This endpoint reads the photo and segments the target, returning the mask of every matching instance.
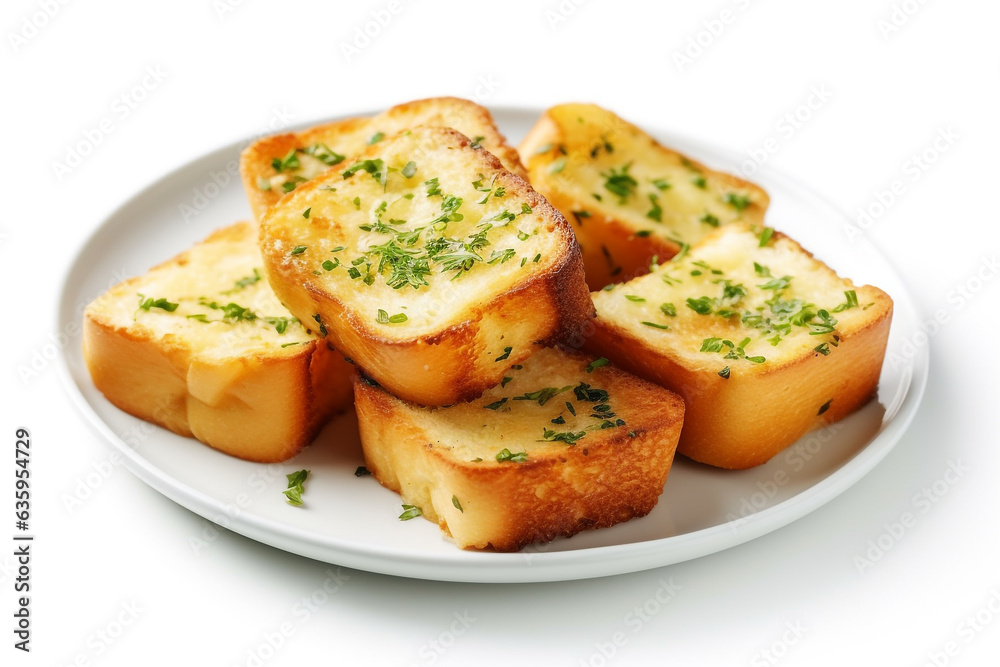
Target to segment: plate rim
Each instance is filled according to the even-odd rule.
[[[686,533],[649,540],[550,552],[477,553],[475,562],[466,559],[469,553],[456,548],[454,554],[394,554],[391,548],[326,537],[252,513],[242,513],[223,525],[211,517],[226,516],[224,504],[181,479],[164,471],[123,440],[97,413],[74,379],[67,347],[59,351],[58,375],[71,401],[91,429],[124,458],[125,467],[157,492],[207,520],[269,546],[323,562],[383,574],[439,581],[475,583],[539,583],[593,578],[641,571],[688,561],[732,548],[780,529],[808,515],[838,497],[871,472],[896,446],[915,416],[924,395],[929,373],[929,346],[919,346],[902,371],[907,379],[902,404],[860,450],[833,472],[789,498],[742,518],[738,531],[728,521]],[[72,280],[92,245],[119,214],[197,163],[237,152],[247,141],[246,137],[218,145],[176,164],[116,205],[90,230],[61,275],[55,315],[59,329],[73,321]],[[916,304],[892,262],[871,238],[864,239],[899,285],[893,293],[894,323],[906,316],[907,330],[916,327]],[[827,211],[846,221],[850,219],[840,206],[781,171],[765,164],[757,173],[821,204]],[[730,164],[737,164],[735,153],[698,136],[684,136],[658,125],[647,130],[659,140],[693,143],[714,156],[731,157]],[[545,109],[528,105],[488,105],[491,115],[537,118]],[[376,113],[364,111],[298,122],[280,130],[289,132],[327,122]],[[681,543],[672,550],[666,546]]]

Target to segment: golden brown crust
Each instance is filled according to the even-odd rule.
[[[547,374],[534,371],[531,364],[545,363],[550,371],[570,369],[576,379],[607,389],[613,408],[626,425],[592,432],[572,446],[562,443],[537,444],[542,427],[525,426],[533,411],[558,410],[562,400],[553,399],[546,408],[520,403],[517,411],[506,415],[479,406],[504,393],[496,387],[475,404],[431,409],[404,402],[363,378],[355,377],[355,401],[367,467],[384,486],[402,494],[405,503],[417,505],[463,548],[516,551],[533,542],[543,542],[589,529],[605,527],[647,514],[656,504],[668,474],[683,420],[684,406],[678,396],[607,365],[588,374],[585,367],[594,358],[578,353],[546,348],[527,360],[521,373],[531,374],[534,382],[544,385]],[[496,418],[497,438],[471,445],[464,434],[481,428],[476,420],[482,413]],[[514,452],[528,450],[528,459],[522,462],[496,461],[495,454],[505,447]]]
[[[193,437],[223,452],[251,461],[274,462],[288,459],[308,444],[329,417],[351,405],[349,377],[354,369],[324,341],[310,339],[285,349],[277,342],[248,354],[203,353],[212,343],[191,340],[182,334],[162,333],[132,321],[123,320],[117,312],[123,298],[131,300],[151,276],[180,271],[196,276],[213,268],[192,263],[188,251],[151,269],[149,274],[129,279],[87,307],[83,324],[83,354],[94,383],[110,402],[132,415],[155,423],[184,436]],[[253,226],[245,222],[216,231],[199,246],[219,245],[227,251],[256,253]]]
[[[498,158],[507,169],[524,178],[527,174],[516,151],[498,129],[490,112],[485,108],[469,100],[452,97],[440,97],[412,101],[394,106],[375,116],[349,119],[325,124],[294,133],[287,133],[264,138],[248,146],[241,155],[240,164],[241,177],[255,218],[259,221],[268,208],[276,203],[284,193],[278,186],[264,191],[258,185],[276,176],[271,160],[284,157],[289,151],[318,143],[324,143],[338,153],[346,156],[345,161],[331,168],[350,166],[352,158],[364,152],[371,137],[379,131],[389,135],[417,126],[451,127],[471,138],[481,138],[479,143]]]
[[[712,228],[706,224],[696,224],[694,230],[671,232],[666,225],[674,213],[680,218],[700,217],[712,209],[723,224],[733,217],[725,206],[720,207],[724,194],[731,191],[748,195],[750,202],[736,217],[742,220],[759,224],[769,203],[768,194],[758,186],[730,174],[713,170],[662,145],[640,129],[608,111],[589,104],[565,104],[547,109],[519,145],[519,150],[533,186],[570,220],[581,246],[589,287],[595,290],[645,274],[653,258],[664,262],[682,249],[679,241],[690,244]],[[633,169],[644,168],[671,182],[665,191],[653,190],[647,194],[666,200],[672,189],[689,189],[688,200],[677,203],[675,212],[665,203],[660,224],[639,214],[642,223],[637,224],[634,217],[625,218],[623,208],[613,203],[615,197],[602,186],[603,179],[586,171],[587,165],[605,159],[607,168],[629,164]],[[705,179],[703,188],[692,190],[687,177],[676,173],[699,174]],[[641,200],[643,213],[652,206],[644,198],[632,195]],[[560,159],[566,165],[555,172],[552,166]],[[600,149],[605,145],[613,147],[610,152]],[[646,187],[641,178],[636,189]]]
[[[261,242],[268,278],[282,302],[303,322],[321,321],[331,342],[386,388],[402,398],[426,405],[445,405],[474,398],[501,379],[504,365],[495,361],[504,354],[511,364],[527,358],[535,348],[570,336],[594,316],[577,244],[565,218],[518,176],[505,170],[497,158],[481,148],[473,149],[468,137],[446,128],[422,128],[371,147],[365,156],[374,156],[403,142],[415,142],[424,154],[420,160],[421,168],[431,168],[438,159],[460,155],[466,179],[475,180],[479,174],[495,175],[494,185],[506,188],[505,206],[519,211],[523,202],[532,207],[532,217],[543,221],[547,254],[542,264],[528,263],[512,285],[471,295],[452,296],[468,303],[464,308],[438,320],[429,331],[411,335],[394,331],[390,337],[385,327],[360,311],[359,301],[368,287],[357,280],[343,282],[339,291],[331,288],[324,274],[305,261],[289,261],[288,249],[302,244],[319,222],[302,218],[302,209],[317,209],[322,198],[342,197],[346,182],[339,174],[323,175],[298,188],[295,193],[270,210],[261,222]],[[366,212],[346,212],[344,218],[327,222],[332,233],[370,221]],[[337,185],[342,192],[323,190],[330,184]]]
[[[891,320],[891,310],[862,330],[845,336],[837,353],[827,358],[814,354],[763,373],[733,376],[725,381],[715,371],[693,370],[664,355],[645,347],[630,334],[599,317],[594,335],[588,340],[587,349],[604,353],[623,368],[680,394],[686,404],[685,426],[677,451],[699,462],[728,469],[745,469],[765,463],[806,433],[821,425],[836,422],[863,406],[872,398],[877,387]]]
[[[837,326],[839,343],[827,356],[811,348],[792,358],[771,361],[757,365],[743,363],[725,379],[718,372],[726,361],[719,356],[707,354],[695,359],[671,342],[666,342],[653,331],[642,337],[618,313],[614,314],[599,302],[594,334],[586,340],[586,349],[596,354],[603,354],[623,368],[680,394],[686,403],[685,424],[677,451],[693,459],[719,468],[742,469],[763,464],[807,432],[823,424],[836,422],[864,405],[876,391],[892,318],[892,301],[882,290],[869,286],[855,287],[845,280],[844,289],[855,289],[862,304],[867,306],[864,317],[847,326]],[[773,238],[794,246],[798,253],[826,272],[833,273],[784,234],[775,233]],[[644,290],[633,283],[621,286],[621,292],[642,296]],[[721,237],[722,231],[704,241]]]

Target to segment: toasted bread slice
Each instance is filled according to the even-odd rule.
[[[652,273],[592,294],[598,311],[595,334],[587,342],[588,349],[684,396],[687,412],[678,451],[700,462],[738,470],[762,464],[821,422],[837,421],[869,401],[877,387],[892,317],[892,299],[877,287],[856,285],[840,277],[786,235],[741,224],[722,227],[683,255],[654,269]]]
[[[360,375],[355,380],[355,401],[366,466],[382,485],[401,494],[404,503],[419,508],[424,517],[439,524],[459,547],[513,552],[528,544],[608,526],[647,514],[656,505],[671,467],[685,409],[679,396],[606,364],[607,360],[549,347],[535,353],[521,365],[506,368],[504,382],[475,401],[442,408],[425,408],[399,399]]]
[[[582,248],[588,283],[594,291],[612,282],[622,282],[647,272],[653,256],[665,262],[685,245],[695,243],[714,228],[737,220],[760,224],[769,201],[766,191],[742,179],[713,170],[662,145],[640,129],[607,110],[592,104],[564,104],[548,109],[518,147],[533,186],[572,222]]]
[[[567,221],[521,178],[503,168],[497,158],[456,131],[446,128],[417,128],[375,144],[352,165],[324,174],[301,186],[270,209],[261,221],[261,244],[267,276],[277,295],[295,316],[329,339],[377,382],[402,398],[426,405],[444,405],[474,398],[501,380],[508,365],[523,360],[544,343],[572,334],[594,315],[575,238]]]
[[[415,101],[395,106],[374,117],[356,118],[326,124],[295,133],[288,133],[264,138],[248,146],[241,155],[241,174],[254,216],[259,220],[267,209],[300,184],[360,154],[370,145],[404,130],[419,126],[451,127],[464,134],[496,156],[508,170],[527,178],[517,152],[499,131],[489,111],[472,101],[451,97],[442,97]]]
[[[309,442],[322,424],[334,413],[350,406],[352,367],[329,344],[314,337],[282,307],[262,276],[255,226],[241,223],[219,230],[189,250],[141,275],[115,286],[85,308],[83,332],[84,356],[94,383],[109,401],[128,413],[199,440],[233,456],[254,461],[275,462],[290,458]]]

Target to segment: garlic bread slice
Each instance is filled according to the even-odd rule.
[[[114,405],[131,414],[207,444],[233,456],[254,461],[275,462],[288,459],[308,444],[328,417],[351,406],[350,377],[354,369],[328,343],[315,337],[282,306],[263,277],[255,226],[244,222],[216,231],[204,241],[144,274],[115,286],[86,307],[83,331],[84,356],[94,384]]]
[[[716,171],[657,142],[648,134],[609,111],[593,104],[563,104],[548,109],[518,147],[533,186],[571,221],[582,248],[588,283],[595,290],[613,282],[623,282],[646,272],[654,256],[664,262],[686,245],[693,244],[718,226],[740,221],[760,224],[769,202],[767,193],[758,186],[732,175]]]
[[[790,238],[771,229],[735,224],[723,227],[691,248],[689,252],[655,268],[652,273],[592,294],[598,313],[595,335],[587,340],[587,349],[684,396],[687,411],[678,451],[696,460],[724,468],[746,468],[762,464],[817,425],[837,421],[865,404],[876,392],[894,308],[890,297],[875,286],[858,286],[841,277]]]
[[[453,128],[464,134],[496,156],[506,168],[522,177],[526,176],[517,152],[499,131],[489,111],[472,101],[453,97],[441,97],[413,101],[395,106],[373,117],[362,117],[333,122],[298,132],[281,134],[261,139],[248,146],[241,155],[240,171],[253,214],[258,221],[267,209],[299,185],[330,169],[334,169],[383,139],[415,126],[436,126]]]
[[[524,359],[543,344],[574,334],[594,316],[577,244],[567,221],[522,179],[504,168],[498,159],[457,131],[447,128],[417,128],[382,140],[352,162],[303,184],[270,209],[261,221],[260,238],[267,277],[280,299],[293,314],[340,349],[381,385],[404,399],[427,405],[444,405],[473,398],[500,381],[507,366]]]
[[[440,408],[427,408],[399,399],[363,376],[355,377],[355,402],[366,466],[382,485],[401,494],[403,503],[441,527],[462,548],[515,551],[533,542],[545,542],[585,530],[610,526],[649,513],[657,503],[671,467],[685,409],[678,395],[615,368],[602,358],[546,347],[518,365],[506,365],[503,381],[474,401]]]

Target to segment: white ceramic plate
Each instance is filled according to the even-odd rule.
[[[841,423],[809,435],[762,467],[731,473],[677,458],[657,508],[647,517],[509,554],[467,552],[454,547],[428,520],[399,521],[400,499],[370,478],[353,475],[363,462],[353,414],[334,420],[302,455],[282,464],[263,465],[241,461],[131,417],[109,404],[91,383],[78,345],[67,347],[64,380],[85,418],[125,457],[127,467],[148,484],[181,505],[229,529],[286,551],[357,569],[425,579],[474,582],[527,582],[578,579],[636,571],[675,563],[723,550],[771,532],[809,513],[837,496],[870,471],[895,446],[918,408],[928,373],[927,348],[910,346],[919,324],[907,288],[882,256],[862,238],[852,243],[845,231],[846,217],[832,204],[765,168],[753,176],[771,194],[770,225],[787,233],[843,275],[884,288],[895,300],[894,320],[877,400]],[[235,166],[242,145],[233,144],[214,151],[164,176],[115,211],[91,236],[67,274],[59,308],[60,331],[80,319],[84,305],[110,286],[182,251],[217,228],[251,216]],[[668,132],[654,132],[664,142],[713,167],[735,171],[738,165],[734,156]],[[495,109],[495,119],[515,146],[541,112],[533,109]],[[285,473],[310,468],[305,507],[295,508],[284,503]]]

